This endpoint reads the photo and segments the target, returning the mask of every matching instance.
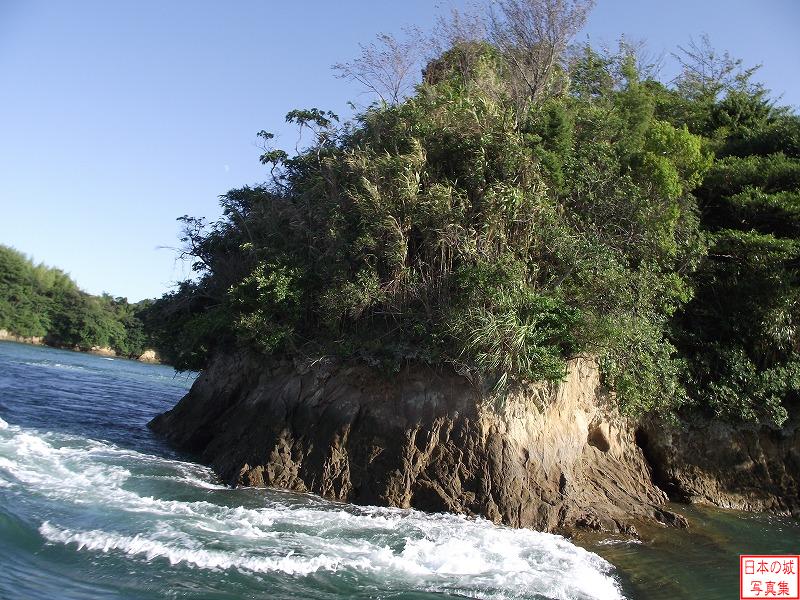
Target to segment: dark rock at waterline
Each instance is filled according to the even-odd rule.
[[[312,492],[339,501],[481,515],[499,523],[548,531],[568,531],[576,527],[634,534],[637,521],[685,525],[683,518],[664,509],[668,496],[654,485],[649,468],[635,438],[635,424],[617,414],[602,388],[594,361],[584,358],[574,360],[563,383],[530,385],[514,390],[501,403],[453,371],[436,371],[423,366],[411,366],[390,377],[361,364],[322,362],[302,367],[287,363],[273,364],[244,354],[217,357],[176,407],[154,419],[149,425],[178,447],[195,453],[233,485],[266,486]]]
[[[647,422],[641,426],[637,437],[653,469],[654,481],[675,500],[751,511],[769,511],[800,516],[800,410],[792,406],[789,419],[781,428],[752,424],[732,424],[717,420],[698,418],[671,427],[655,422]]]

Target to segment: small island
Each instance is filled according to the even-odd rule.
[[[151,427],[213,467],[228,484],[307,490],[337,500],[479,515],[513,526],[570,532],[578,528],[634,533],[639,522],[685,525],[685,520],[664,507],[668,499],[796,515],[800,511],[798,309],[800,117],[775,102],[750,69],[701,40],[679,54],[682,71],[674,82],[663,83],[635,47],[622,42],[614,52],[585,45],[565,52],[589,5],[575,3],[564,14],[510,14],[472,32],[450,29],[409,95],[400,94],[402,80],[374,76],[398,62],[401,46],[387,38],[338,70],[376,92],[380,100],[344,124],[333,112],[315,108],[291,111],[285,118],[312,141],[293,156],[274,146],[271,132],[260,132],[269,182],[230,191],[223,198],[224,217],[215,223],[184,216],[186,249],[199,276],[154,303],[150,318],[163,355],[178,368],[204,371],[189,393],[174,409],[152,420]],[[554,32],[553,40],[534,36],[536,28]]]
[[[439,2],[121,2],[12,2],[0,9],[3,75],[0,294],[0,598],[51,599],[354,600],[375,599],[660,600],[799,596],[800,546],[800,80],[794,77],[800,2],[662,5],[631,0],[456,0]]]

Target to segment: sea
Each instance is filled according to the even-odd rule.
[[[599,535],[567,539],[557,535],[497,526],[486,520],[455,515],[334,503],[316,496],[269,489],[231,488],[221,484],[212,471],[170,448],[145,427],[149,419],[173,406],[190,387],[196,374],[178,374],[171,367],[0,341],[0,598],[34,600],[87,599],[437,599],[450,598],[615,600],[622,599],[738,598],[738,554],[800,553],[800,523],[788,517],[673,506],[690,520],[689,530],[658,528],[642,530],[641,539]]]

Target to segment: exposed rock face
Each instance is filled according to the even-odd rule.
[[[790,406],[790,418],[782,429],[751,425],[733,425],[718,421],[699,420],[676,427],[666,427],[651,423],[643,426],[639,434],[639,439],[654,470],[654,479],[673,499],[687,502],[709,504],[725,508],[759,511],[768,510],[800,516],[800,409]]]
[[[110,347],[93,346],[89,349],[89,353],[105,357],[116,357],[116,352]]]
[[[564,383],[532,385],[513,392],[500,407],[491,406],[487,395],[453,372],[436,372],[420,366],[410,367],[395,376],[382,375],[362,365],[319,364],[302,369],[289,364],[269,365],[244,355],[218,357],[175,408],[151,421],[151,426],[178,446],[196,453],[230,484],[269,486],[316,493],[335,500],[481,515],[512,526],[563,531],[576,527],[633,532],[632,524],[640,520],[680,524],[682,519],[662,508],[667,496],[653,484],[648,467],[634,437],[634,427],[610,408],[600,385],[597,367],[590,359],[574,360]]]
[[[4,329],[0,329],[0,341],[10,341],[20,343],[24,343],[36,345],[42,345],[44,342],[44,338],[35,336],[29,337],[19,336],[8,331]]]
[[[154,364],[160,364],[160,359],[158,355],[155,350],[149,349],[143,352],[138,358],[139,361],[142,362]]]

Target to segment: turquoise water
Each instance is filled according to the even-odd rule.
[[[713,600],[725,600],[739,598],[739,577],[738,566],[740,554],[800,554],[800,522],[790,517],[674,505],[672,509],[686,516],[690,524],[689,531],[666,528],[639,528],[643,540],[603,539],[586,540],[585,546],[599,553],[613,563],[624,580],[623,586],[628,596],[640,600],[670,600],[678,598]]]
[[[486,521],[392,509],[335,504],[312,496],[266,490],[230,489],[220,485],[210,471],[172,452],[145,428],[148,419],[175,404],[191,383],[168,368],[37,347],[0,342],[0,598],[6,599],[295,598],[487,598],[616,599],[624,597],[619,575],[606,560],[558,536],[495,526]]]
[[[174,405],[193,381],[165,367],[11,343],[0,343],[0,599],[310,598],[511,598],[664,600],[686,598],[718,599],[738,597],[738,553],[797,553],[800,549],[800,526],[790,518],[678,507],[692,522],[690,532],[664,528],[642,529],[642,542],[588,535],[573,543],[558,536],[494,526],[486,521],[392,509],[335,504],[313,496],[269,490],[231,489],[221,486],[211,472],[169,449],[145,427],[152,416]]]

